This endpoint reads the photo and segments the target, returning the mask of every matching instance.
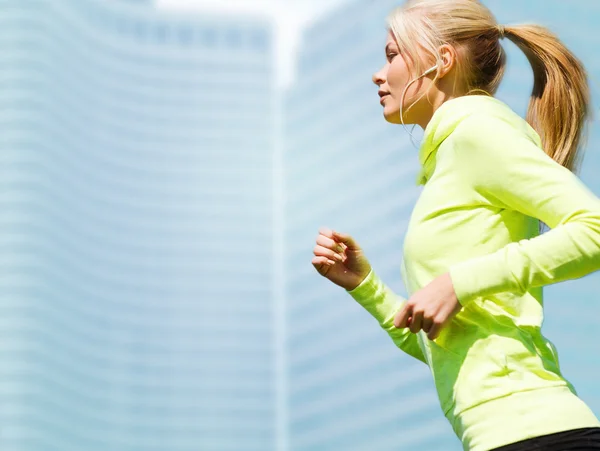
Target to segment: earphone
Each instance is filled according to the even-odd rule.
[[[425,76],[430,74],[438,69],[438,63],[427,70],[421,75],[413,80],[409,83],[407,85],[404,90],[401,98],[400,111],[400,117],[401,123],[404,129],[409,135],[412,142],[414,146],[418,148],[417,143],[416,145],[413,135],[406,128],[403,118],[404,113],[402,107],[404,101],[405,95],[409,87],[416,81]]]
[[[438,65],[436,64],[425,72],[419,77],[417,78],[420,78],[429,74],[436,70],[438,67]]]

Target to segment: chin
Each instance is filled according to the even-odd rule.
[[[383,113],[385,119],[388,123],[400,125],[402,122],[400,119],[400,113],[399,109],[390,109],[384,108]],[[409,114],[404,114],[404,125],[416,125],[415,116],[410,111]]]
[[[387,122],[393,124],[401,124],[400,115],[400,114],[399,110],[393,111],[388,111],[384,108],[383,115],[384,117]]]

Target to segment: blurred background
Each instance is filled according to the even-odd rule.
[[[400,278],[402,243],[408,217],[417,197],[417,151],[403,129],[384,122],[371,74],[384,63],[385,16],[400,1],[382,0],[195,0],[0,0],[0,448],[4,451],[195,450],[218,451],[457,450],[462,449],[441,412],[428,368],[399,351],[374,320],[342,290],[318,276],[310,262],[318,227],[326,226],[350,233],[362,244],[377,273],[399,294],[407,295]],[[558,347],[563,372],[576,386],[580,395],[600,416],[599,357],[600,273],[547,288],[545,333]],[[587,65],[594,91],[594,111],[598,113],[600,1],[594,0],[487,0],[501,24],[535,21],[553,29]],[[498,97],[524,115],[533,80],[526,58],[507,41],[509,68]],[[593,122],[581,178],[600,196],[600,123]]]

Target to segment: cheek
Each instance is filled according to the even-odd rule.
[[[408,80],[408,72],[406,66],[401,62],[396,63],[395,60],[390,66],[388,72],[388,83],[390,87],[395,90],[402,89],[404,88]]]

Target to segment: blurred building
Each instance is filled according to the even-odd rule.
[[[415,182],[418,168],[417,149],[401,127],[385,124],[371,75],[385,63],[385,17],[399,1],[381,0],[355,0],[314,23],[303,35],[296,83],[286,96],[285,109],[285,255],[288,340],[289,445],[292,451],[317,451],[389,449],[410,451],[420,449],[449,451],[462,449],[441,412],[428,368],[398,350],[377,323],[340,288],[320,277],[310,264],[312,248],[320,226],[327,226],[352,234],[365,250],[376,271],[398,294],[407,295],[400,279],[402,244],[408,217],[420,191]],[[547,316],[546,333],[558,347],[565,375],[577,386],[580,394],[600,416],[600,392],[594,382],[600,373],[600,359],[592,358],[599,333],[594,329],[595,317],[600,314],[600,299],[595,288],[600,284],[600,273],[575,282],[546,289]],[[592,75],[600,76],[600,67],[591,50],[595,48],[594,17],[590,9],[600,10],[595,1],[567,5],[557,1],[529,1],[486,1],[503,24],[532,20],[552,27],[586,63]],[[524,115],[532,85],[532,73],[524,56],[508,41],[509,68],[499,96]],[[600,195],[597,173],[600,168],[598,129],[596,124],[583,173],[584,180]],[[418,144],[422,130],[410,130]]]
[[[1,143],[0,212],[0,374],[2,449],[23,451],[112,450],[263,450],[275,449],[276,385],[273,308],[273,191],[272,187],[274,99],[271,23],[257,19],[172,15],[156,12],[150,2],[90,0],[1,0],[0,5],[0,103]]]
[[[398,293],[405,293],[400,277],[402,242],[410,213],[419,193],[415,182],[418,168],[417,150],[401,127],[393,127],[383,120],[377,89],[370,76],[385,63],[385,16],[395,3],[390,1],[354,1],[313,24],[303,35],[296,80],[286,99],[285,158],[286,286],[288,337],[288,384],[290,449],[318,451],[385,449],[412,450],[416,449],[449,450],[448,442],[456,447],[458,443],[440,410],[428,367],[400,352],[372,318],[342,290],[319,276],[310,263],[312,249],[320,225],[351,233],[362,246],[378,274]],[[414,129],[415,141],[423,134]]]

